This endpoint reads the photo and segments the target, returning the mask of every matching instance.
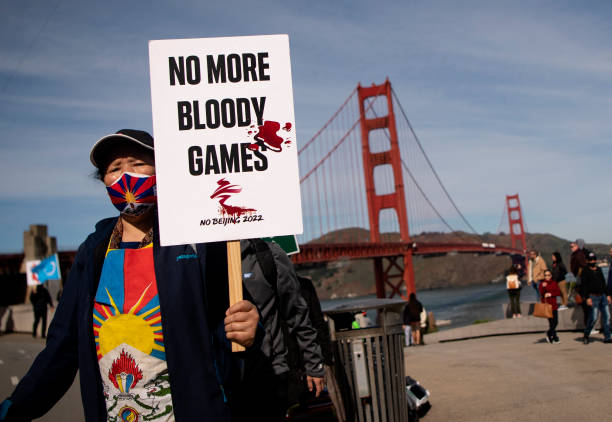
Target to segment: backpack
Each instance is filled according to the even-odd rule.
[[[279,300],[277,289],[278,273],[272,252],[268,243],[260,238],[248,240],[255,251],[258,264],[259,264],[266,280],[274,290],[278,302]],[[310,321],[317,334],[317,342],[321,348],[324,361],[331,361],[326,357],[331,355],[331,347],[329,331],[327,324],[323,320],[322,314],[311,312],[312,307],[320,309],[320,305],[315,293],[306,296],[302,295],[308,305]],[[290,331],[285,321],[281,317],[280,319],[283,335],[288,350],[287,357],[288,364],[291,372],[297,372],[302,370],[301,354],[299,348],[296,338]],[[305,291],[304,287],[312,283],[309,279],[300,276],[296,274],[300,287],[301,291]]]

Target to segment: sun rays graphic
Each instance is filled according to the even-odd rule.
[[[122,344],[128,344],[144,353],[160,359],[165,360],[165,350],[163,340],[162,325],[159,300],[155,283],[150,281],[145,285],[140,279],[129,289],[124,289],[123,283],[117,283],[102,285],[95,302],[93,313],[93,328],[97,353],[99,359]]]

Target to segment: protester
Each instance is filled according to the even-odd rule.
[[[41,338],[46,338],[47,320],[47,314],[48,310],[47,306],[54,308],[49,292],[44,285],[41,284],[34,286],[33,290],[30,295],[29,300],[33,307],[34,319],[32,336],[36,338],[37,329],[39,322],[42,322],[41,333]]]
[[[561,294],[562,305],[557,309],[562,310],[566,310],[568,301],[568,293],[567,282],[565,279],[565,275],[567,274],[567,270],[558,251],[554,251],[552,255],[552,266],[551,271],[553,279],[556,281],[559,287]]]
[[[552,318],[548,318],[549,325],[549,329],[546,333],[546,341],[549,343],[558,344],[560,341],[555,330],[558,324],[558,308],[557,297],[561,295],[561,293],[557,282],[552,278],[552,271],[546,270],[544,274],[544,279],[539,285],[540,292],[539,292],[543,302],[551,305],[553,314]]]
[[[417,300],[415,292],[409,295],[409,299],[408,303],[404,309],[403,316],[404,326],[409,326],[412,337],[411,336],[412,341],[411,344],[418,345],[422,344],[421,337],[421,330],[420,326],[421,318],[421,312],[423,311],[423,307],[421,303]]]
[[[597,265],[597,259],[595,253],[589,252],[587,259],[587,267],[582,273],[582,290],[586,304],[589,308],[589,316],[585,330],[583,340],[584,344],[589,344],[589,336],[598,317],[598,313],[601,312],[601,318],[604,334],[604,343],[612,343],[610,328],[610,315],[608,305],[612,303],[612,299],[610,296],[602,270]]]
[[[254,304],[241,300],[227,309],[227,297],[214,296],[216,286],[227,284],[227,268],[208,257],[213,250],[221,251],[216,255],[225,255],[225,243],[160,247],[157,219],[153,138],[143,131],[125,129],[102,138],[92,147],[90,159],[120,216],[99,221],[95,230],[79,248],[63,292],[62,298],[50,327],[47,344],[9,398],[2,405],[5,421],[24,421],[41,417],[60,399],[72,384],[78,369],[85,417],[88,422],[113,420],[200,421],[229,421],[230,415],[229,401],[236,357],[230,351],[230,340],[249,348],[254,342],[259,317]]]
[[[521,283],[518,276],[518,270],[513,264],[510,268],[506,277],[506,286],[508,293],[510,304],[510,310],[512,314],[512,318],[521,318],[520,297],[521,287]]]
[[[317,342],[317,333],[310,321],[308,304],[301,293],[301,287],[291,261],[283,250],[275,243],[257,239],[241,241],[242,270],[245,297],[254,303],[258,308],[264,329],[264,335],[259,349],[251,352],[245,361],[241,385],[237,388],[235,400],[241,404],[236,407],[235,419],[239,421],[251,419],[254,413],[263,420],[272,421],[284,420],[289,402],[289,386],[293,392],[297,378],[302,379],[302,373],[309,390],[314,392],[318,396],[324,388],[324,380],[325,370],[320,346]]]
[[[529,253],[530,258],[528,264],[528,285],[532,286],[536,292],[537,300],[540,301],[539,292],[539,285],[540,281],[544,279],[544,271],[548,269],[546,263],[544,260],[536,250],[531,250]]]

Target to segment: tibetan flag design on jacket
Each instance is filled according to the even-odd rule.
[[[93,330],[109,420],[154,420],[159,421],[174,420],[169,381],[163,338],[161,314],[153,261],[153,248],[152,244],[140,249],[108,249],[104,262],[99,285],[96,294],[93,313]]]

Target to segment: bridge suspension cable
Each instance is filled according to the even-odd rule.
[[[357,88],[355,88],[343,103],[338,109],[322,127],[312,136],[310,140],[305,143],[303,147],[298,150],[298,155],[307,149],[332,122],[337,118],[340,113],[347,105],[351,99],[357,92]]]
[[[420,141],[413,128],[397,95],[392,88],[392,93],[394,98],[399,106],[401,112],[417,144],[430,168],[432,172],[446,196],[460,217],[463,221],[470,229],[474,234],[478,234],[459,209],[445,187],[440,178],[438,174],[433,166]]]
[[[304,242],[317,238],[321,241],[339,242],[337,234],[330,238],[326,235],[346,228],[347,241],[367,241],[367,232],[369,225],[367,191],[363,174],[363,153],[359,125],[361,121],[356,98],[357,89],[354,89],[322,127],[298,150],[303,201],[303,211],[305,232],[299,241]],[[405,174],[403,187],[405,194],[411,237],[423,235],[428,236],[447,232],[464,240],[474,241],[473,235],[480,236],[460,211],[435,170],[406,114],[395,92],[391,90],[393,103],[398,104],[403,118],[397,119],[400,148],[400,169]],[[390,195],[397,190],[391,166],[383,164],[375,167],[374,188],[376,195]],[[399,219],[393,209],[382,209],[380,213],[381,234],[388,236],[388,241],[395,241],[395,233],[399,233]],[[387,116],[385,95],[376,95],[364,100],[364,112],[379,121]],[[386,128],[370,132],[369,145],[372,154],[385,154],[390,144],[390,134]],[[457,229],[458,224],[466,229]]]
[[[353,124],[347,131],[331,149],[300,179],[300,183],[302,183],[328,159],[348,137],[351,133],[357,126],[361,120],[358,118]],[[367,108],[368,110],[374,105],[375,99],[370,102]],[[321,130],[309,141],[308,146],[321,132]],[[298,151],[298,155],[307,148],[307,144],[305,147]],[[343,108],[346,103],[345,103],[341,108]],[[332,121],[330,120],[326,125]],[[334,114],[337,115],[338,113]]]

